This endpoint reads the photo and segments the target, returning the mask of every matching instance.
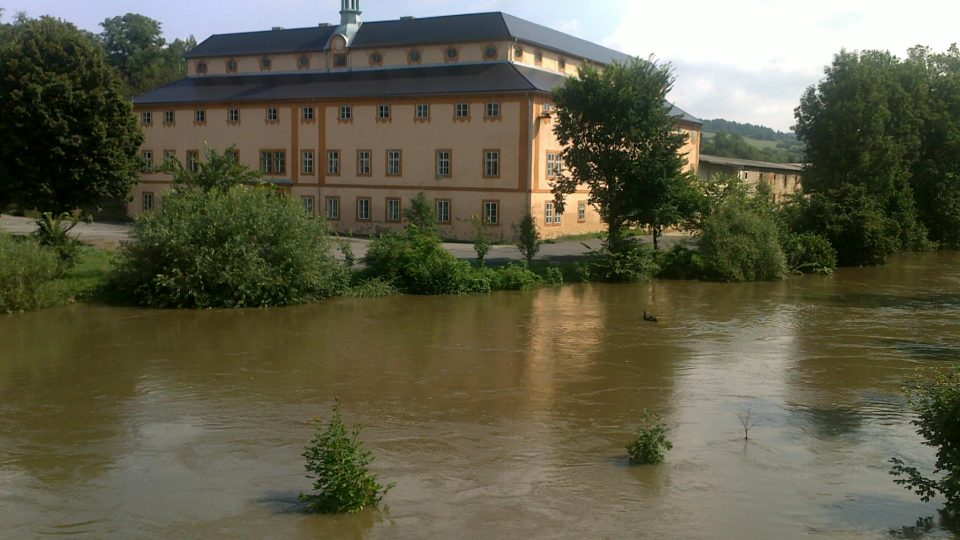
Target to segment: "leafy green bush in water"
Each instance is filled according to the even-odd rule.
[[[325,429],[321,420],[317,419],[313,438],[305,448],[303,455],[306,460],[307,477],[313,480],[313,493],[300,493],[300,500],[305,502],[309,511],[319,513],[354,513],[378,504],[394,484],[381,485],[376,476],[369,471],[369,466],[373,459],[372,454],[364,449],[359,437],[361,427],[355,426],[349,433],[342,419],[339,402],[334,405],[331,418]]]
[[[628,452],[630,465],[638,465],[659,464],[664,458],[667,451],[671,450],[673,446],[666,436],[666,426],[659,417],[645,410],[642,415],[635,439],[626,447]]]
[[[432,233],[423,231],[416,227],[408,227],[404,232],[382,234],[370,243],[363,261],[367,268],[366,276],[373,278],[379,278],[389,282],[405,293],[423,295],[460,294],[475,292],[486,292],[490,290],[489,283],[476,279],[469,263],[459,260],[443,248],[439,237]]]
[[[588,281],[615,282],[634,282],[648,279],[657,273],[658,269],[652,250],[636,238],[621,238],[618,243],[619,248],[615,251],[610,249],[608,243],[604,242],[600,250],[591,250],[588,254],[588,258],[585,264],[578,269],[583,280]]]
[[[827,239],[819,235],[810,232],[798,234],[788,234],[783,242],[783,249],[787,259],[788,268],[793,272],[806,274],[810,273],[827,275],[833,273],[837,264],[837,255],[836,251]]]
[[[770,214],[734,200],[724,203],[703,222],[700,244],[700,252],[705,262],[708,276],[724,281],[749,281],[782,279],[786,273],[786,259],[780,244],[778,224]]]
[[[933,475],[940,475],[940,479],[927,478],[915,467],[905,465],[901,459],[891,458],[892,467],[891,474],[897,477],[894,482],[913,491],[926,503],[938,494],[946,498],[945,509],[952,518],[960,515],[960,433],[960,367],[953,367],[949,372],[936,374],[931,379],[920,379],[911,390],[911,405],[918,417],[911,422],[917,427],[917,433],[923,437],[925,445],[936,448],[936,460],[933,471]]]
[[[548,284],[555,286],[562,286],[564,283],[564,279],[563,270],[557,266],[549,266],[544,271],[543,281]]]
[[[496,268],[489,269],[491,276],[491,290],[524,290],[536,287],[542,283],[542,279],[535,273],[526,266],[521,264],[510,264],[505,266]]]
[[[68,300],[68,294],[61,289],[53,286],[53,282],[60,274],[60,261],[56,252],[52,249],[41,246],[36,240],[25,238],[15,238],[0,231],[0,313],[8,313],[32,310],[64,303]]]
[[[657,252],[657,263],[660,269],[656,277],[668,279],[701,279],[705,273],[705,264],[701,255],[683,243],[677,243],[670,250]]]
[[[161,209],[141,216],[134,224],[131,241],[123,245],[113,282],[119,295],[137,304],[163,308],[194,308],[276,306],[309,302],[343,293],[349,282],[349,270],[332,256],[328,228],[323,221],[307,216],[296,202],[270,188],[236,186],[223,190],[182,189],[167,196]]]

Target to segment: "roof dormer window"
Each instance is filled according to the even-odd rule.
[[[208,69],[207,63],[202,61],[198,62],[196,66],[196,70],[197,74],[204,75],[207,73]]]
[[[298,67],[301,69],[309,69],[311,62],[309,56],[305,54],[298,56]]]
[[[260,67],[261,71],[270,71],[272,66],[272,62],[270,56],[263,56],[260,61]]]
[[[496,60],[498,56],[498,49],[495,45],[487,45],[484,49],[483,56],[485,60]]]
[[[453,46],[445,47],[444,54],[445,61],[450,62],[455,62],[459,60],[459,48]]]
[[[409,64],[420,64],[422,61],[422,54],[420,50],[415,48],[408,51],[407,59]]]
[[[238,70],[238,64],[236,60],[232,58],[226,62],[226,71],[229,73],[236,73]]]

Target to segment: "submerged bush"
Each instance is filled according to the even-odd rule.
[[[723,281],[749,281],[782,279],[786,274],[786,259],[780,244],[778,224],[771,214],[733,200],[723,204],[703,222],[700,249],[709,276]]]
[[[960,515],[960,443],[960,367],[955,367],[945,373],[939,373],[927,380],[920,380],[911,390],[911,405],[918,417],[913,422],[926,445],[936,448],[936,460],[933,470],[933,475],[940,475],[939,479],[926,477],[915,467],[907,467],[901,459],[892,458],[893,467],[890,473],[898,478],[894,482],[913,491],[926,503],[940,493],[946,500],[945,509],[952,518]]]
[[[652,250],[636,238],[620,238],[616,250],[611,249],[609,243],[605,241],[600,250],[589,251],[587,261],[579,269],[581,277],[584,281],[619,282],[634,282],[648,279],[658,272],[658,268]]]
[[[542,283],[542,279],[525,265],[511,264],[505,266],[496,268],[489,269],[491,277],[491,290],[525,290],[538,286]]]
[[[670,250],[657,252],[657,258],[659,269],[658,278],[687,280],[692,279],[699,279],[705,275],[704,261],[701,255],[683,243],[677,243]]]
[[[485,292],[490,290],[489,283],[476,279],[469,263],[459,260],[443,248],[439,237],[432,233],[423,231],[416,227],[408,227],[403,233],[383,233],[370,243],[363,261],[367,268],[367,277],[384,279],[404,293],[423,295],[460,294],[472,292]]]
[[[630,465],[638,465],[659,464],[664,458],[667,451],[671,450],[673,446],[666,436],[666,427],[659,417],[645,410],[642,415],[635,439],[626,447],[628,452]]]
[[[339,401],[333,407],[331,419],[325,429],[321,420],[317,419],[313,438],[305,448],[303,455],[306,460],[307,477],[313,480],[313,493],[300,493],[300,500],[306,503],[309,511],[319,513],[354,513],[378,504],[394,484],[381,485],[368,468],[373,459],[371,452],[365,451],[359,437],[361,428],[355,425],[349,433],[342,419]]]
[[[837,255],[836,251],[827,239],[819,235],[807,232],[799,234],[788,234],[783,242],[783,248],[787,261],[788,267],[791,272],[801,273],[830,274],[836,269],[837,261]]]
[[[37,241],[27,238],[15,238],[0,231],[0,313],[8,313],[33,310],[66,302],[68,294],[61,289],[53,286],[53,281],[61,274],[60,261],[55,250],[40,245]]]
[[[131,241],[123,244],[113,282],[119,295],[137,304],[163,308],[192,308],[280,306],[314,301],[342,293],[349,283],[349,270],[332,256],[327,224],[305,214],[297,203],[270,188],[237,186],[228,189],[204,191],[189,188],[167,195],[161,210],[142,215],[135,223]]]

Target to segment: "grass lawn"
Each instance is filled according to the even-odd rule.
[[[63,299],[65,303],[95,299],[101,293],[109,278],[117,252],[85,245],[82,245],[79,251],[77,263],[61,277],[49,285],[60,293],[54,296]]]

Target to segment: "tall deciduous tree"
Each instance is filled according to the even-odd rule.
[[[888,52],[874,51],[855,52],[841,51],[825,71],[825,79],[805,92],[796,111],[798,137],[807,143],[808,164],[804,176],[805,191],[823,194],[828,197],[845,186],[858,186],[877,199],[883,212],[896,226],[896,238],[901,248],[917,247],[925,243],[926,233],[918,218],[911,181],[911,170],[922,150],[925,103],[922,97],[927,93],[927,78],[914,66],[905,64]],[[835,246],[841,255],[847,246]]]
[[[103,29],[100,35],[106,54],[107,63],[119,71],[124,82],[126,96],[133,96],[162,85],[183,78],[186,74],[185,53],[197,45],[193,36],[185,40],[177,39],[168,44],[162,36],[161,23],[143,15],[129,13],[124,15],[107,19],[100,24]]]
[[[97,203],[101,198],[125,198],[136,180],[139,161],[136,154],[143,139],[130,105],[123,97],[115,72],[105,64],[103,51],[73,25],[50,17],[32,20],[20,19],[8,29],[0,47],[0,124],[0,206],[13,202],[23,207],[58,213]]]
[[[565,195],[573,193],[584,184],[590,191],[589,201],[597,210],[608,227],[608,245],[611,251],[618,252],[625,228],[633,224],[651,225],[657,235],[662,228],[680,220],[679,205],[670,199],[675,193],[684,192],[677,184],[690,184],[684,158],[679,152],[687,137],[676,129],[676,119],[670,115],[666,96],[672,87],[673,79],[669,65],[634,59],[624,64],[614,63],[602,69],[589,65],[581,67],[578,78],[569,78],[563,86],[555,90],[554,97],[557,107],[555,134],[565,149],[561,155],[569,173],[554,182],[553,191],[558,209],[563,211]]]

